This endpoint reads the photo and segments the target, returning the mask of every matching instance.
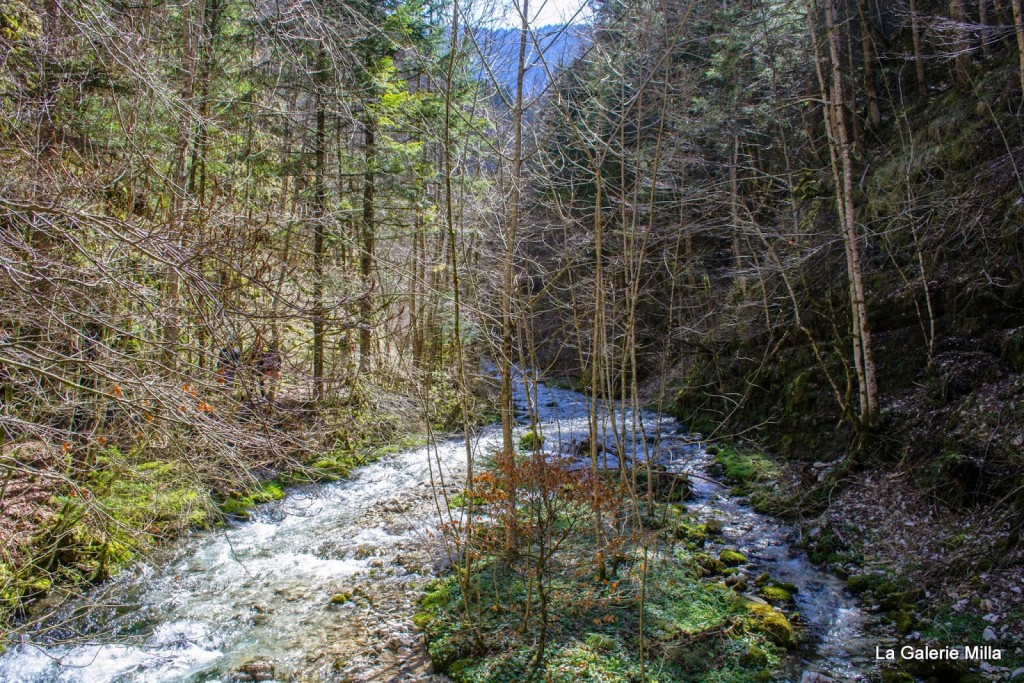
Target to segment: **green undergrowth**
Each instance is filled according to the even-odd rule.
[[[1019,646],[1021,631],[1024,627],[1024,609],[1019,608],[1006,612],[1000,621],[994,625],[984,619],[982,608],[958,611],[951,606],[945,605],[925,611],[926,619],[918,626],[923,639],[953,646],[978,646],[989,645],[1002,650],[1002,659],[995,663],[1012,671],[1024,666],[1024,654]],[[986,641],[983,634],[986,628],[990,628],[998,634],[1002,626],[1007,624],[1014,625],[1014,630],[997,637],[995,641]]]
[[[220,505],[220,510],[225,514],[235,518],[248,519],[249,511],[257,505],[283,499],[285,494],[279,483],[274,481],[259,482],[245,493],[236,492],[228,496]]]
[[[571,683],[576,681],[629,682],[642,680],[639,633],[643,558],[639,549],[630,552],[615,577],[602,582],[583,569],[588,563],[566,562],[549,577],[551,588],[548,640],[542,662],[536,663],[539,621],[535,609],[527,616],[523,607],[534,588],[518,563],[507,564],[496,558],[477,570],[470,581],[471,620],[467,620],[460,579],[454,575],[430,583],[414,622],[427,636],[429,654],[434,666],[458,683],[492,683],[508,681]],[[674,543],[649,554],[643,609],[646,680],[651,682],[742,683],[777,680],[773,673],[787,649],[798,641],[787,615],[765,602],[744,596],[724,583],[729,570],[723,565],[699,551]],[[568,558],[586,558],[590,552],[587,537],[580,535],[561,551]]]
[[[909,642],[918,646],[924,642],[936,647],[990,646],[1001,650],[1001,659],[990,662],[1013,671],[1024,665],[1024,656],[1016,646],[1024,635],[1024,611],[1018,608],[1002,611],[994,605],[979,598],[956,605],[928,600],[923,589],[915,585],[905,576],[889,571],[876,570],[848,577],[848,589],[858,597],[863,604],[880,613],[882,622],[891,625],[899,637],[914,637]],[[949,680],[966,683],[980,680],[969,670],[975,662],[936,662],[907,660],[898,662],[889,672],[889,679],[896,681],[927,679]],[[984,615],[999,612],[999,618],[994,621],[987,620]]]
[[[779,468],[777,464],[761,452],[749,448],[720,444],[707,446],[707,452],[713,456],[721,476],[731,487],[731,495],[749,497],[751,505],[756,511],[769,514],[778,514],[785,505],[777,484],[779,477]]]
[[[316,454],[310,459],[308,468],[285,474],[281,479],[286,485],[327,481],[335,481],[349,477],[356,468],[376,461],[385,456],[424,446],[428,443],[428,438],[420,433],[399,437],[395,441],[383,443],[364,441],[358,445],[353,446],[350,441],[341,439],[336,441],[334,448],[326,452]]]
[[[44,596],[55,586],[67,587],[105,579],[130,564],[139,553],[148,551],[166,539],[175,537],[188,528],[208,526],[219,518],[218,509],[208,490],[192,477],[182,463],[174,460],[156,459],[142,449],[132,449],[124,454],[115,446],[97,451],[80,480],[59,488],[36,514],[44,521],[29,540],[6,550],[0,569],[0,624],[23,611],[26,605]]]

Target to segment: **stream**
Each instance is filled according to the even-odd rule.
[[[346,481],[291,489],[285,499],[258,507],[249,520],[184,538],[153,566],[141,564],[95,591],[86,602],[64,605],[39,633],[11,646],[0,659],[0,681],[24,683],[88,683],[281,681],[447,681],[431,672],[423,641],[412,623],[421,584],[447,567],[448,553],[436,530],[439,518],[437,492],[455,493],[462,485],[466,447],[459,439],[386,457],[362,468]],[[718,517],[725,529],[708,552],[731,546],[748,555],[752,577],[764,572],[800,588],[794,599],[809,643],[792,657],[781,681],[800,681],[807,671],[819,672],[840,681],[867,681],[877,638],[871,616],[861,611],[841,580],[814,567],[794,543],[793,529],[744,505],[708,475],[712,461],[699,440],[686,433],[675,419],[649,411],[614,413],[627,458],[649,456],[672,470],[692,473],[696,496],[687,506],[700,517]],[[547,449],[570,453],[588,435],[588,398],[577,392],[538,384],[528,393],[520,382],[515,399],[524,419],[529,409],[538,414]],[[473,448],[477,458],[499,449],[500,429],[491,425],[476,433]],[[604,443],[616,443],[606,408]]]

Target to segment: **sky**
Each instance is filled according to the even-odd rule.
[[[569,22],[581,7],[587,4],[587,0],[529,0],[530,27],[539,27]],[[519,15],[514,4],[523,0],[472,0],[476,16],[487,14],[494,18],[495,26],[518,27],[520,23]],[[585,20],[589,11],[585,9],[575,19],[573,23],[580,23]]]

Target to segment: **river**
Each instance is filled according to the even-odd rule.
[[[95,591],[85,602],[63,606],[42,632],[13,645],[0,659],[0,680],[22,683],[99,683],[273,681],[445,681],[431,672],[422,640],[412,623],[421,584],[447,567],[447,551],[438,533],[439,494],[455,492],[463,485],[465,442],[455,439],[390,456],[359,469],[348,481],[291,489],[284,500],[259,507],[249,520],[187,537],[153,564],[141,564]],[[867,680],[873,623],[844,590],[844,582],[816,568],[794,544],[793,528],[751,510],[708,475],[711,461],[700,440],[686,433],[675,419],[649,411],[615,413],[616,425],[626,424],[626,458],[650,456],[670,468],[692,473],[696,498],[688,507],[699,515],[719,517],[725,530],[712,548],[733,547],[749,556],[753,575],[763,571],[797,586],[796,602],[809,644],[794,655],[784,675],[797,682],[805,671],[821,672],[842,681]],[[520,412],[535,411],[550,448],[568,452],[586,437],[588,400],[578,392],[538,384],[529,396],[520,383],[515,401]],[[501,431],[490,425],[474,435],[473,448],[478,457],[498,449]],[[608,418],[602,420],[606,444],[615,440]]]

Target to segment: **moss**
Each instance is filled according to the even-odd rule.
[[[328,602],[332,605],[342,605],[346,604],[352,600],[352,595],[347,592],[343,592],[332,596]]]
[[[881,683],[914,683],[914,678],[908,674],[898,669],[886,669],[881,672]]]
[[[793,583],[782,580],[773,579],[769,581],[770,586],[771,585],[786,591],[791,594],[799,593],[799,588]]]
[[[525,451],[532,451],[540,449],[545,441],[544,437],[536,433],[532,430],[528,430],[519,438],[519,447]]]
[[[735,567],[746,563],[747,559],[745,555],[733,549],[725,549],[720,552],[718,560],[728,567]]]
[[[449,499],[449,507],[454,509],[459,508],[466,508],[468,501],[465,491],[460,491]],[[487,499],[481,496],[474,497],[474,506],[477,507],[481,506],[487,503]]]
[[[741,488],[748,488],[753,484],[770,480],[777,477],[777,469],[774,463],[764,455],[753,451],[722,446],[715,455],[715,462],[720,466],[725,477],[729,482]]]
[[[598,633],[587,633],[585,640],[586,644],[593,649],[606,651],[615,649],[617,642],[616,640],[604,634]]]
[[[818,533],[816,537],[807,536],[805,544],[808,550],[811,561],[816,564],[833,564],[841,561],[844,545],[832,528],[828,528]]]
[[[522,597],[528,594],[527,579],[498,560],[473,575],[474,612],[472,626],[466,622],[460,584],[454,576],[430,584],[414,622],[427,636],[429,656],[439,672],[446,672],[453,680],[474,683],[521,681],[572,683],[583,680],[622,683],[640,680],[640,664],[635,639],[638,604],[634,600],[638,574],[632,570],[607,586],[573,572],[553,572],[548,637],[543,664],[535,668],[535,631],[527,638],[522,631]],[[735,592],[721,583],[698,579],[700,561],[707,560],[725,569],[715,557],[679,550],[657,562],[648,577],[648,594],[644,604],[648,654],[661,660],[657,674],[648,668],[648,681],[688,681],[708,683],[771,681],[770,669],[778,664],[780,652],[772,636],[760,628],[740,628],[749,614],[737,602]],[[573,552],[584,552],[593,539],[572,537]]]
[[[705,577],[721,575],[726,569],[726,565],[720,560],[712,556],[705,553],[696,553],[691,556],[691,561],[693,565],[697,570],[698,575]]]
[[[787,602],[791,600],[792,596],[790,592],[780,587],[773,585],[769,585],[761,588],[759,592],[762,597],[769,602],[775,604],[779,604]]]
[[[474,662],[471,658],[462,658],[454,661],[448,665],[445,672],[451,679],[457,683],[467,680],[466,677],[467,671],[473,666]]]
[[[797,641],[794,629],[784,614],[769,605],[753,601],[745,601],[744,606],[749,615],[746,621],[748,627],[767,636],[776,644],[787,648],[795,646]]]
[[[274,481],[261,482],[245,494],[234,493],[226,498],[221,504],[221,509],[224,514],[243,519],[248,519],[250,510],[257,505],[283,499],[285,494],[280,484]]]
[[[883,574],[872,573],[868,574],[852,575],[847,581],[847,585],[850,591],[854,593],[862,593],[867,591],[871,591],[876,594],[880,592],[889,592],[895,589],[895,584]]]
[[[898,634],[902,635],[906,635],[912,632],[918,626],[918,621],[915,614],[910,609],[904,609],[897,613],[894,623]]]
[[[703,547],[706,541],[706,534],[703,525],[692,525],[685,523],[680,523],[675,528],[673,532],[676,539],[687,541],[690,548]]]
[[[722,522],[716,518],[710,518],[705,522],[704,527],[705,532],[710,535],[721,535],[724,530]]]
[[[428,628],[435,618],[435,613],[427,611],[420,611],[414,615],[412,620],[417,629],[424,631]]]
[[[35,578],[26,584],[27,592],[35,594],[44,593],[50,589],[52,585],[51,579],[44,577],[38,577],[40,578]]]
[[[746,651],[741,655],[740,660],[745,666],[756,668],[762,668],[768,665],[769,661],[768,656],[764,649],[755,645],[750,645]]]

